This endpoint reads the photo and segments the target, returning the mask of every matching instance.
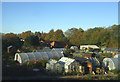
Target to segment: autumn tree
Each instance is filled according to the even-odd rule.
[[[66,43],[67,39],[64,35],[62,30],[59,29],[55,31],[53,36],[53,40],[56,41],[65,41]]]
[[[51,29],[47,35],[46,34],[45,40],[53,41],[54,33],[54,29]]]
[[[25,39],[26,39],[26,37],[33,35],[35,35],[30,31],[26,31],[20,34],[19,35],[20,38]]]

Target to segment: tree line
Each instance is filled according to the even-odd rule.
[[[22,48],[23,46],[27,47],[25,46],[38,46],[43,45],[39,43],[39,40],[42,39],[48,41],[55,41],[68,42],[79,47],[80,45],[91,44],[95,44],[100,47],[103,46],[111,48],[116,48],[120,47],[119,44],[120,32],[119,34],[120,28],[120,26],[118,25],[114,25],[112,26],[111,26],[107,28],[101,27],[89,28],[89,29],[85,31],[81,28],[77,29],[79,28],[74,28],[68,29],[68,30],[64,32],[60,29],[57,29],[55,32],[54,29],[52,29],[47,33],[41,32],[43,33],[37,32],[34,33],[30,31],[23,32],[19,34],[10,33],[4,34],[2,34],[2,50],[5,50],[6,52],[6,48],[11,45],[15,46],[17,50],[17,48]],[[21,40],[21,39],[25,40],[24,42],[22,41]]]

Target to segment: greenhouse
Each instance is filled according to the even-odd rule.
[[[114,70],[115,69],[120,70],[120,66],[119,68],[120,64],[120,58],[104,58],[102,65],[104,68],[107,67],[108,67],[109,70]]]
[[[24,63],[30,60],[33,60],[44,59],[48,60],[54,58],[60,58],[64,56],[64,54],[56,51],[52,51],[48,52],[36,52],[22,53],[16,53],[15,56],[14,60],[19,62],[20,63]]]

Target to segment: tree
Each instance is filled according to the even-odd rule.
[[[53,40],[56,41],[65,41],[66,43],[67,39],[64,35],[62,30],[59,29],[55,31],[53,36]]]
[[[24,46],[39,46],[39,40],[38,36],[31,35],[31,36],[26,37],[24,44]]]
[[[20,39],[16,34],[12,33],[9,33],[5,34],[2,38],[2,43],[3,49],[4,49],[11,45],[17,48],[18,49],[19,47],[20,49],[22,45],[22,41],[21,43]]]
[[[54,29],[51,29],[47,35],[46,34],[45,40],[48,40],[53,41],[54,33]]]
[[[40,38],[41,37],[41,33],[39,32],[35,32],[35,36],[38,36]]]
[[[67,38],[72,36],[76,30],[79,30],[76,28],[70,28],[72,29],[68,29],[65,33],[65,37],[67,37]]]
[[[25,39],[26,39],[26,37],[33,35],[34,35],[31,31],[28,31],[24,32],[18,36],[20,36],[20,38]]]

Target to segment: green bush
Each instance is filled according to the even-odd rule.
[[[89,76],[86,76],[85,80],[92,80],[92,76],[91,75],[87,75]]]
[[[112,70],[109,71],[115,74],[118,74],[120,72],[116,69]]]
[[[28,67],[29,68],[33,68],[31,69],[36,68],[42,69],[46,67],[47,60],[43,59],[38,59],[40,60],[31,60],[26,63]]]
[[[102,53],[100,54],[109,58],[113,57],[112,56],[112,53]]]
[[[120,71],[118,75],[118,80],[120,80]]]

